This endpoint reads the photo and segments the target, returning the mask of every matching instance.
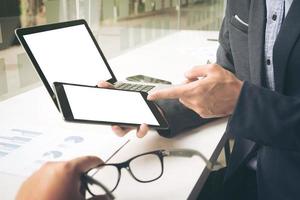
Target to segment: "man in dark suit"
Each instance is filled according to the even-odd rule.
[[[195,68],[185,75],[191,83],[168,90],[160,91],[151,95],[148,99],[177,98],[187,107],[193,110],[203,117],[209,118],[232,114],[226,131],[236,139],[229,165],[226,170],[224,180],[216,193],[223,194],[230,199],[298,199],[300,195],[299,185],[300,171],[300,88],[300,24],[298,20],[300,16],[300,1],[238,0],[228,0],[225,18],[220,33],[220,45],[217,56],[217,64]],[[200,196],[207,198],[215,195],[209,195],[209,191],[215,191],[207,185],[212,184],[209,179]],[[181,126],[194,127],[204,121],[193,116],[192,123],[187,122]],[[165,106],[166,102],[160,102],[162,109],[169,108],[165,113],[171,113],[172,108]],[[183,118],[187,116],[183,113],[177,113],[176,118]],[[171,122],[174,114],[165,114]],[[223,72],[224,68],[235,74],[234,78],[231,73]],[[241,89],[239,80],[243,81]],[[197,80],[198,76],[205,77]],[[176,130],[171,135],[176,134]]]
[[[296,199],[300,197],[299,183],[300,177],[300,94],[300,24],[298,20],[300,16],[300,1],[284,0],[228,0],[226,14],[220,32],[219,40],[220,44],[217,54],[217,63],[194,68],[185,74],[188,84],[155,92],[148,96],[149,100],[169,99],[173,100],[161,100],[157,102],[170,124],[170,130],[159,134],[168,137],[173,137],[184,130],[196,127],[208,121],[202,118],[213,118],[231,115],[226,132],[235,138],[235,143],[228,167],[217,172],[211,174],[199,197],[201,199]],[[145,135],[148,127],[143,124],[137,133],[139,137]],[[112,128],[121,136],[128,131],[117,127]]]

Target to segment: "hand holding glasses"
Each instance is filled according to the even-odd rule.
[[[137,181],[142,183],[146,183],[154,181],[160,178],[164,171],[164,157],[169,157],[173,156],[178,157],[188,157],[199,156],[206,164],[207,170],[212,170],[221,166],[219,163],[213,163],[208,160],[204,155],[199,152],[195,150],[189,149],[176,149],[172,150],[158,150],[145,153],[135,156],[126,161],[121,163],[107,164],[102,164],[90,170],[81,176],[88,192],[93,196],[100,196],[107,195],[110,199],[114,199],[112,193],[117,187],[119,183],[121,176],[121,169],[125,168],[133,178]]]

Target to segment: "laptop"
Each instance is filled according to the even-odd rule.
[[[160,87],[153,84],[146,84],[142,83],[137,84],[124,81],[119,82],[114,74],[97,42],[90,29],[86,21],[81,19],[72,21],[45,25],[33,27],[16,29],[16,34],[20,42],[24,48],[52,99],[58,109],[58,102],[56,96],[52,87],[54,82],[61,82],[77,84],[91,86],[95,86],[101,79],[114,84],[116,89],[148,92],[156,87]]]

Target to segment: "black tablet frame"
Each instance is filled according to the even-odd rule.
[[[156,119],[160,125],[159,126],[153,125],[149,125],[150,128],[160,130],[166,130],[169,128],[168,124],[166,120],[162,115],[162,114],[157,107],[154,102],[150,101],[147,100],[147,95],[149,95],[145,92],[141,92],[126,90],[122,90],[111,88],[100,88],[93,86],[82,85],[69,83],[55,82],[54,85],[55,90],[59,106],[65,120],[69,122],[87,123],[96,124],[102,124],[115,125],[133,127],[137,127],[141,125],[139,124],[125,123],[119,122],[115,122],[99,121],[95,120],[75,119],[74,117],[66,94],[64,89],[64,85],[68,85],[81,87],[85,87],[106,90],[126,91],[129,92],[140,93],[150,109]]]
[[[112,83],[112,84],[116,82],[117,82],[117,80],[107,61],[107,60],[103,53],[86,21],[83,19],[78,19],[80,20],[76,20],[65,22],[56,23],[38,26],[33,27],[23,28],[16,29],[15,33],[20,42],[25,50],[31,61],[39,76],[47,90],[51,98],[58,109],[59,109],[59,106],[54,92],[51,87],[52,83],[49,83],[33,54],[24,38],[25,35],[43,32],[53,30],[70,27],[80,25],[85,25],[85,26],[89,33],[97,49],[110,73],[112,77],[111,79],[105,81]]]

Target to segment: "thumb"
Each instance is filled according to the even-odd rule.
[[[79,157],[72,160],[70,162],[75,168],[82,172],[85,172],[92,168],[97,166],[98,165],[103,163],[103,161],[99,158],[95,156],[82,156],[84,157]]]
[[[111,83],[104,81],[100,81],[97,85],[97,87],[104,88],[114,88],[114,87]]]
[[[185,73],[185,77],[189,80],[193,80],[198,79],[201,77],[203,78],[206,77],[209,73],[209,65],[204,65],[202,66],[198,66],[193,68]]]

